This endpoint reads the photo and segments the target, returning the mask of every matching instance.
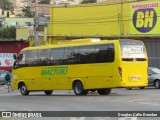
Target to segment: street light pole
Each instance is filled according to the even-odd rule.
[[[34,22],[34,26],[35,40],[34,42],[36,47],[37,46],[39,45],[38,36],[38,0],[35,0],[35,15]]]

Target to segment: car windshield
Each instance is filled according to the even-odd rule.
[[[160,74],[160,69],[156,68],[151,68],[150,70],[152,74]]]

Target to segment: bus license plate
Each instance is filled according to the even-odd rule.
[[[139,78],[135,76],[133,76],[132,75],[131,80],[137,80]]]

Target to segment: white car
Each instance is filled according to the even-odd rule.
[[[148,70],[148,85],[151,86],[155,86],[155,88],[159,89],[160,87],[160,69],[153,67],[149,67]]]

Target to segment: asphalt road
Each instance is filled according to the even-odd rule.
[[[86,96],[78,96],[74,95],[73,91],[54,91],[52,95],[51,96],[47,96],[42,92],[31,92],[29,96],[22,96],[19,91],[16,91],[8,92],[5,86],[0,86],[0,111],[160,111],[160,90],[150,87],[143,89],[143,90],[136,88],[132,90],[127,90],[123,88],[112,89],[112,91],[110,95],[106,96],[101,96],[96,93],[97,92],[91,92]],[[142,117],[137,120],[145,119],[146,120],[151,120],[151,117],[146,119]],[[109,118],[98,118],[98,119],[109,120]],[[116,117],[115,120],[120,120],[122,119]],[[72,120],[80,119],[78,120],[84,120],[82,119],[76,118]],[[158,120],[158,118],[152,118],[154,120]],[[60,119],[59,117],[58,116],[57,120]],[[97,118],[94,117],[94,119],[97,119]],[[88,118],[83,119],[87,120]],[[129,120],[133,120],[131,119],[126,119]],[[61,119],[65,119],[66,118],[62,118]],[[72,118],[67,118],[70,119]]]

